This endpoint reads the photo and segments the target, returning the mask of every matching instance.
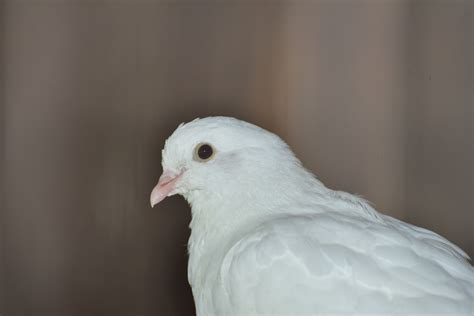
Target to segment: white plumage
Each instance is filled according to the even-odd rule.
[[[198,315],[367,315],[409,315],[430,314],[473,315],[474,302],[474,270],[468,261],[468,257],[461,249],[435,233],[378,213],[365,200],[347,193],[328,189],[304,168],[285,143],[277,136],[254,125],[231,118],[209,117],[180,125],[165,143],[162,162],[164,173],[151,195],[152,206],[169,195],[182,194],[192,206],[191,236],[188,244],[189,254],[188,277],[192,288]],[[212,156],[200,159],[200,150],[203,144],[212,148]]]

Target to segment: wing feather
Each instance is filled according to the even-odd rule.
[[[473,268],[460,256],[448,256],[454,248],[450,245],[448,250],[426,241],[427,231],[416,231],[409,233],[411,227],[399,229],[391,223],[387,224],[339,214],[318,214],[302,216],[289,216],[269,221],[235,243],[224,257],[220,272],[221,280],[233,311],[237,314],[294,314],[356,311],[361,313],[372,312],[396,313],[401,312],[435,312],[444,311],[471,315],[473,307]],[[428,240],[439,242],[438,236]],[[450,259],[438,261],[445,257]],[[442,240],[443,245],[448,245]]]

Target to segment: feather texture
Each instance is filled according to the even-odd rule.
[[[193,121],[179,126],[166,142],[163,152],[163,168],[183,175],[176,184],[175,193],[183,195],[192,206],[191,235],[188,246],[189,254],[188,277],[193,290],[198,315],[362,315],[371,314],[398,315],[431,313],[458,315],[473,315],[474,287],[474,271],[465,253],[451,242],[431,231],[411,225],[379,213],[365,200],[349,193],[328,189],[311,173],[305,169],[286,144],[277,136],[254,125],[231,118],[213,117]],[[193,161],[192,152],[199,143],[210,143],[216,151],[213,159],[205,163]]]

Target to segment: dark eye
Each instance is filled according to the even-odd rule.
[[[214,155],[214,151],[211,145],[205,143],[203,144],[198,144],[195,149],[194,154],[194,159],[201,162],[210,160],[213,156]]]

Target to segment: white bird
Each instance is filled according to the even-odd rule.
[[[192,287],[197,315],[418,315],[422,314],[457,315],[473,315],[474,299],[474,270],[467,255],[460,248],[434,232],[411,225],[379,213],[360,197],[327,188],[311,173],[305,169],[284,141],[274,134],[249,123],[226,117],[208,117],[180,125],[168,139],[162,152],[162,165],[164,172],[150,197],[152,207],[168,196],[180,193],[190,204],[192,209],[191,234],[188,245],[189,256],[188,279]]]

